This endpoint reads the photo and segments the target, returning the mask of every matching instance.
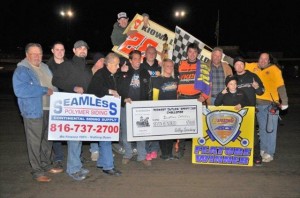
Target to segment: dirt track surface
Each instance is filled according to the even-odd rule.
[[[188,141],[186,154],[183,159],[175,161],[165,161],[158,159],[152,161],[152,166],[148,168],[134,161],[126,165],[121,165],[121,156],[117,154],[115,158],[116,167],[124,173],[119,177],[115,177],[104,175],[101,170],[97,169],[95,162],[87,162],[83,165],[90,170],[89,176],[86,180],[79,182],[72,179],[65,173],[54,175],[48,174],[53,180],[49,183],[39,183],[33,180],[30,173],[31,169],[28,160],[23,126],[14,95],[11,93],[10,74],[1,74],[0,79],[0,147],[1,154],[0,163],[0,197],[44,198],[49,197],[68,197],[72,198],[83,197],[103,197],[107,198],[114,197],[136,198],[149,197],[182,197],[186,198],[195,197],[225,197],[232,198],[239,197],[248,198],[253,197],[300,198],[300,121],[299,123],[300,107],[298,94],[290,92],[290,106],[287,114],[282,116],[278,132],[277,150],[274,161],[270,163],[264,163],[262,167],[242,167],[230,166],[196,165],[191,163],[191,141]],[[291,85],[290,91],[299,90],[299,79]],[[85,144],[83,148],[84,156],[89,159],[89,145]],[[67,148],[64,144],[65,156]]]

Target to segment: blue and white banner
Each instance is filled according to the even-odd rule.
[[[120,123],[120,99],[112,96],[106,96],[99,98],[90,94],[83,94],[69,93],[55,92],[50,98],[49,125],[48,136],[48,140],[63,140],[86,141],[119,141]]]

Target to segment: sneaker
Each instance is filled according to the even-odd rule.
[[[125,165],[129,163],[130,161],[130,159],[128,158],[123,158],[122,160],[122,164]]]
[[[78,172],[71,174],[68,175],[73,178],[75,180],[80,181],[85,179],[86,177],[86,175],[82,174],[81,171],[78,171]]]
[[[151,157],[152,159],[156,159],[157,157],[158,156],[156,151],[152,151],[154,152],[151,152]]]
[[[81,163],[89,163],[91,161],[86,158],[82,156],[80,157]]]
[[[165,157],[160,156],[161,159],[165,161],[175,160],[175,158],[173,156]]]
[[[52,180],[48,177],[43,175],[35,178],[34,178],[36,181],[41,182],[49,182]]]
[[[150,166],[151,166],[151,161],[147,161],[146,159],[141,161],[140,161],[143,165],[147,167]]]
[[[147,153],[146,158],[146,160],[151,161],[152,160],[151,153]]]
[[[262,162],[270,162],[274,159],[273,158],[270,154],[266,153],[264,153],[262,157],[262,159],[263,157]]]
[[[47,171],[50,173],[55,174],[63,172],[63,169],[61,168],[52,168]]]
[[[81,167],[80,171],[82,175],[87,175],[90,171],[88,169],[82,168]]]
[[[91,154],[91,160],[93,161],[97,161],[99,156],[99,152],[97,151],[93,152]]]
[[[161,155],[160,158],[163,160],[165,160],[169,157]]]
[[[137,148],[134,148],[132,149],[133,155],[137,155],[138,153]]]
[[[120,144],[116,143],[112,144],[112,150],[117,153],[121,155],[124,155],[125,154],[125,150]]]
[[[254,165],[257,166],[262,166],[262,160],[260,159],[255,159],[254,161]]]
[[[265,151],[261,150],[260,153],[261,157],[264,155]]]

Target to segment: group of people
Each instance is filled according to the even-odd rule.
[[[180,159],[184,156],[185,148],[185,140],[167,140],[127,142],[126,104],[133,101],[150,100],[196,99],[206,105],[227,105],[234,106],[237,110],[247,106],[257,106],[256,118],[259,126],[259,136],[255,131],[254,163],[259,165],[263,162],[272,162],[275,152],[279,109],[276,109],[275,113],[270,111],[275,101],[282,110],[288,108],[288,98],[280,69],[273,63],[270,53],[262,53],[257,63],[246,63],[242,57],[234,58],[234,64],[235,74],[227,63],[222,62],[223,50],[217,47],[212,50],[210,62],[204,63],[199,60],[200,49],[196,43],[189,44],[187,48],[187,57],[176,65],[170,58],[163,59],[160,64],[156,58],[158,53],[155,47],[148,46],[143,60],[141,50],[132,50],[129,55],[129,59],[120,64],[120,58],[116,53],[110,52],[105,56],[99,52],[94,55],[94,64],[92,68],[86,63],[89,47],[85,41],[81,40],[74,43],[73,51],[74,55],[70,60],[66,60],[64,45],[60,42],[53,44],[52,51],[54,55],[46,64],[42,62],[43,49],[39,43],[28,43],[25,49],[26,58],[18,64],[13,76],[13,87],[24,122],[29,160],[32,170],[33,178],[40,182],[48,182],[52,180],[45,173],[63,173],[63,160],[62,143],[58,141],[48,141],[49,97],[56,91],[81,94],[86,93],[93,94],[98,97],[109,95],[121,98],[120,136],[119,147],[124,149],[122,161],[123,166],[131,162],[135,153],[133,147],[137,150],[137,161],[146,166],[151,166],[151,160],[157,158],[160,150],[162,160]],[[122,174],[114,165],[112,142],[108,141],[91,142],[90,147],[92,161],[96,161],[96,167],[101,169],[103,173],[114,176],[118,176]],[[90,171],[82,166],[82,141],[67,141],[68,150],[66,171],[69,176],[78,181],[84,180]],[[120,12],[111,36],[113,45],[119,45],[127,38],[122,34],[128,24],[128,18],[126,12]],[[146,26],[150,15],[143,14]],[[54,158],[50,157],[53,149]],[[172,152],[174,147],[176,152]]]

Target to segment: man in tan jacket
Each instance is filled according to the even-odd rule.
[[[218,93],[220,93],[224,88],[224,84],[226,77],[233,74],[232,69],[227,63],[221,61],[222,59],[223,53],[223,49],[222,49],[219,47],[215,47],[212,51],[211,56],[211,60],[208,64],[210,65],[211,69],[211,71],[210,69],[212,79],[211,80],[211,93],[209,98],[208,99],[207,103],[213,105],[216,97]]]

